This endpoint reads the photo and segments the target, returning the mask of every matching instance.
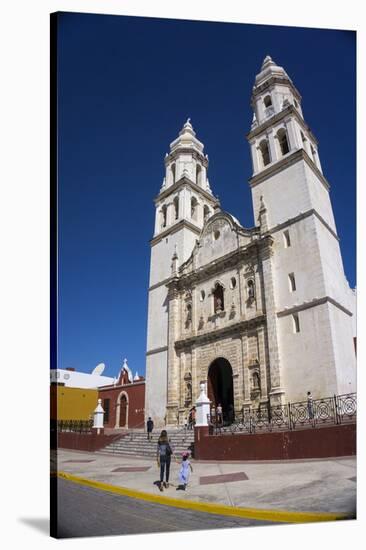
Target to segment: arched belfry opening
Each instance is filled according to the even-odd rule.
[[[234,412],[235,408],[234,404],[233,375],[231,364],[226,358],[216,358],[211,364],[208,371],[208,382],[207,386],[208,390],[208,397],[215,408],[220,404],[221,404],[223,411],[223,416],[224,422],[231,423],[234,419]]]

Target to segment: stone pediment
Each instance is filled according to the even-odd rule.
[[[224,256],[235,251],[240,247],[250,243],[252,239],[255,230],[243,228],[235,217],[225,212],[220,211],[208,219],[203,228],[190,257],[182,266],[180,270],[181,274],[187,274],[193,271],[218,260]]]

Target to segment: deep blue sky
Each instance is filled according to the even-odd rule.
[[[245,136],[251,125],[250,95],[255,76],[267,54],[285,68],[303,97],[302,105],[305,119],[318,139],[323,171],[331,186],[331,196],[346,274],[351,285],[355,286],[355,162],[355,55],[356,37],[354,32],[236,24],[198,22],[68,13],[60,15],[58,41],[59,75],[59,368],[73,367],[88,373],[99,362],[106,362],[105,375],[116,375],[125,355],[133,372],[145,373],[147,300],[150,254],[149,240],[153,234],[154,210],[153,199],[159,191],[164,173],[164,155],[189,115],[210,159],[209,178],[213,192],[220,197],[222,208],[236,216],[246,228],[254,225],[248,180],[251,175],[251,161]]]

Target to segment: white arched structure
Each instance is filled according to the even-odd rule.
[[[129,400],[127,392],[123,390],[118,396],[116,406],[116,421],[115,428],[128,428],[129,405]],[[126,419],[125,424],[124,426],[120,426],[120,415],[121,401],[123,396],[125,396],[126,400]]]

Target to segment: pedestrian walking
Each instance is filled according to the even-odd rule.
[[[148,440],[152,440],[152,434],[154,426],[153,420],[152,420],[150,416],[147,421],[147,438]]]
[[[223,412],[222,408],[221,403],[219,403],[216,409],[216,413],[217,423],[218,425],[222,425],[223,421]]]
[[[188,461],[189,456],[189,452],[185,452],[182,454],[182,458],[181,467],[179,471],[179,484],[177,488],[177,490],[185,490],[188,484],[189,480],[190,474],[193,470],[192,466],[189,460]]]
[[[313,403],[313,399],[312,395],[310,391],[308,391],[307,394],[307,406],[309,419],[312,420],[314,417]]]
[[[158,440],[157,447],[157,463],[160,468],[160,477],[159,490],[163,492],[163,487],[168,488],[169,486],[169,477],[170,471],[171,457],[173,453],[173,449],[171,448],[170,444],[166,430],[162,430]],[[165,473],[165,483],[164,480],[164,471]]]

